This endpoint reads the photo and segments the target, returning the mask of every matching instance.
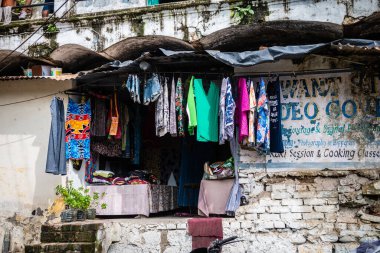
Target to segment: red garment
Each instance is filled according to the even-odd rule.
[[[194,218],[188,220],[188,232],[192,237],[192,248],[195,249],[204,247],[208,247],[213,240],[219,239],[223,239],[223,233],[222,218]]]

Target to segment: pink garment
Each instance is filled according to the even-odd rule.
[[[217,239],[223,239],[223,233],[222,218],[194,218],[188,220],[188,232],[192,237],[192,249],[205,248],[209,246],[211,242]]]
[[[237,123],[239,127],[239,143],[242,143],[244,139],[248,137],[249,136],[248,119],[248,113],[250,110],[250,104],[247,86],[247,82],[245,78],[240,78],[238,82],[238,91],[237,112]]]
[[[201,180],[198,202],[198,214],[202,216],[208,216],[211,214],[218,214],[222,215],[226,213],[226,208],[228,200],[232,187],[234,183],[234,179],[225,179],[223,180]]]

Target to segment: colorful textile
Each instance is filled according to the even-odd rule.
[[[270,146],[269,129],[269,116],[268,103],[266,93],[266,89],[265,84],[262,78],[261,77],[259,84],[259,97],[257,105],[258,114],[257,133],[256,141],[256,145],[264,151],[268,151]]]
[[[93,138],[92,142],[91,143],[91,150],[104,156],[109,157],[120,157],[122,154],[121,142],[120,140],[106,139],[106,140]]]
[[[227,77],[222,80],[220,96],[219,109],[219,144],[224,144],[226,138],[225,129],[225,113],[226,107],[225,109],[226,99],[227,81]]]
[[[281,114],[281,90],[279,81],[278,77],[277,80],[268,84],[268,93],[270,113],[270,152],[283,153],[284,149],[282,137]]]
[[[177,116],[177,128],[178,136],[181,137],[185,136],[184,125],[184,120],[183,116],[184,112],[183,99],[183,90],[181,78],[178,78],[176,87],[175,98],[175,104]]]
[[[173,76],[172,81],[171,88],[170,103],[169,122],[169,132],[173,137],[177,136],[177,123],[176,114],[175,99],[176,101],[175,92],[176,87],[175,83],[175,79]]]
[[[66,134],[65,140],[66,144],[66,159],[90,159],[90,133],[91,111],[91,104],[89,99],[84,103],[75,103],[70,97],[69,99],[65,124]]]
[[[86,161],[85,174],[85,181],[88,183],[92,183],[94,177],[93,173],[97,170],[97,163],[99,155],[99,154],[95,152],[91,152],[91,158]]]
[[[188,127],[189,135],[194,135],[195,126],[196,128],[197,126],[197,115],[195,103],[194,84],[194,75],[191,79],[189,87],[186,110],[188,117]]]
[[[216,85],[213,81],[210,82],[210,86],[208,92],[205,91],[202,83],[202,79],[194,79],[194,87],[196,102],[197,120],[198,124],[197,129],[197,141],[206,142],[218,142],[218,122],[219,100],[219,95],[220,87]]]
[[[53,96],[50,107],[51,113],[51,125],[49,139],[47,158],[46,165],[45,173],[51,173],[55,175],[66,175],[66,170],[65,147],[65,126],[64,105],[63,100]]]
[[[256,107],[257,105],[255,92],[254,88],[254,84],[252,80],[250,80],[249,83],[249,102],[250,106],[249,117],[249,129],[248,134],[249,134],[248,138],[248,142],[250,146],[253,146],[255,142],[255,119]]]
[[[225,100],[225,124],[224,122],[225,128],[225,140],[231,141],[234,137],[234,127],[235,129],[234,120],[236,106],[232,93],[232,88],[229,77],[227,79],[226,93]]]
[[[156,112],[155,116],[156,120],[156,134],[159,138],[160,137],[164,136],[169,130],[169,104],[168,93],[167,78],[165,78],[163,87],[161,88],[162,90],[161,94],[157,101],[156,106]]]
[[[245,78],[240,78],[238,82],[238,94],[237,113],[237,117],[239,129],[239,143],[243,143],[248,136],[248,114],[247,114],[250,110],[249,98],[247,90],[247,82]]]

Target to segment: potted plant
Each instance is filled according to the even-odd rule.
[[[78,188],[73,187],[73,182],[69,181],[66,187],[59,185],[56,188],[56,193],[62,197],[66,205],[66,209],[62,212],[61,217],[62,222],[68,222],[80,220],[86,220],[86,212],[90,205],[91,201],[91,196],[88,194],[89,190],[82,187]]]
[[[107,205],[106,203],[100,203],[100,200],[103,199],[106,194],[107,193],[103,192],[100,194],[97,192],[93,192],[92,196],[91,197],[91,203],[89,208],[87,211],[87,218],[90,219],[95,219],[96,215],[96,210],[99,205],[102,209],[106,209]]]

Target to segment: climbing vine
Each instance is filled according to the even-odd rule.
[[[247,2],[249,3],[243,3],[242,5],[234,7],[232,17],[236,20],[237,24],[242,25],[246,24],[250,24],[254,22],[254,13],[253,6],[251,2]]]

